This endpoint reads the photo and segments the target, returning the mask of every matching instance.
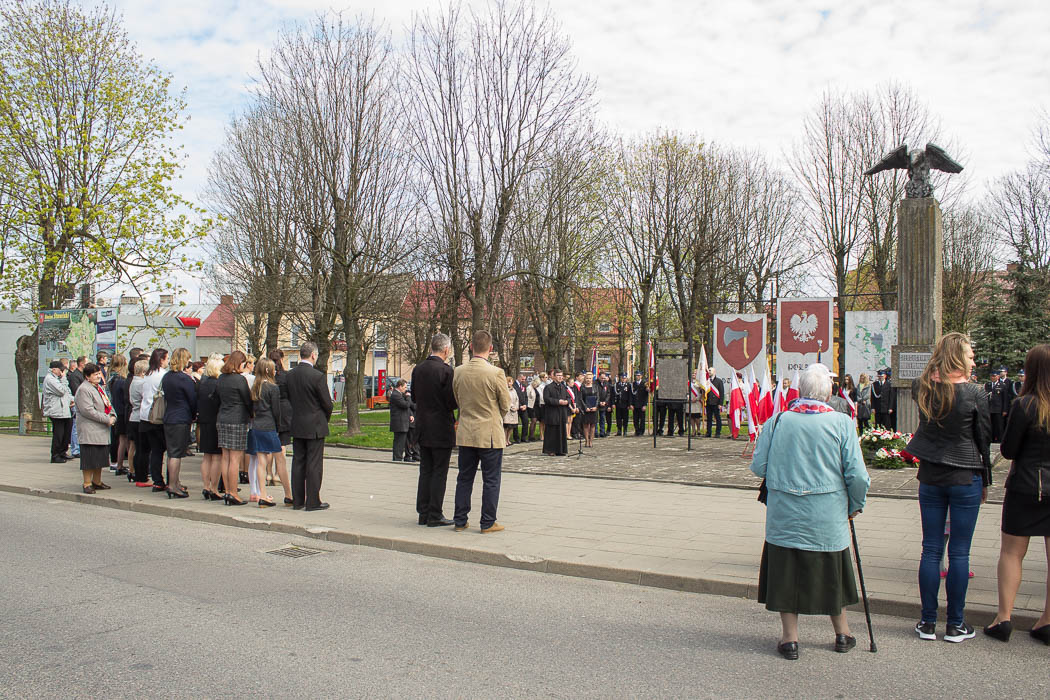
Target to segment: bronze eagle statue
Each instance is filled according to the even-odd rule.
[[[925,150],[914,149],[909,152],[907,146],[903,144],[883,157],[879,162],[864,173],[867,176],[889,169],[907,169],[909,176],[905,189],[907,198],[917,198],[932,197],[933,189],[929,179],[931,168],[949,173],[960,173],[964,167],[952,159],[942,148],[932,143],[927,143]]]

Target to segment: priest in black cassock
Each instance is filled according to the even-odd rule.
[[[552,375],[554,381],[544,388],[544,414],[543,418],[545,426],[543,445],[543,454],[550,456],[567,456],[567,444],[566,425],[568,414],[569,395],[561,370],[555,369]]]

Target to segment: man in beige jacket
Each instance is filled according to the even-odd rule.
[[[504,372],[488,362],[492,344],[491,334],[483,329],[474,333],[471,343],[471,356],[468,362],[454,369],[453,390],[459,409],[459,421],[456,436],[456,443],[459,450],[454,522],[456,532],[467,529],[473,487],[479,464],[481,468],[483,481],[482,504],[480,523],[482,533],[492,533],[505,529],[496,520],[500,488],[502,458],[505,441],[503,417],[509,409],[510,401]]]

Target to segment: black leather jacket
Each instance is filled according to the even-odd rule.
[[[912,455],[928,462],[953,467],[985,470],[985,485],[991,483],[991,462],[989,453],[990,435],[990,419],[988,395],[980,385],[966,383],[954,384],[955,394],[951,411],[938,421],[932,421],[920,411],[919,427],[905,449]]]
[[[1050,500],[1050,434],[1037,425],[1037,410],[1034,398],[1022,396],[1012,405],[1000,449],[1003,456],[1013,461],[1005,486],[1008,490]]]

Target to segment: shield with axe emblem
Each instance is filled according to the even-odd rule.
[[[728,319],[715,316],[715,336],[716,346],[719,354],[734,370],[741,370],[749,365],[763,353],[766,341],[765,334],[765,318],[761,317],[754,320],[748,320],[739,317]]]

